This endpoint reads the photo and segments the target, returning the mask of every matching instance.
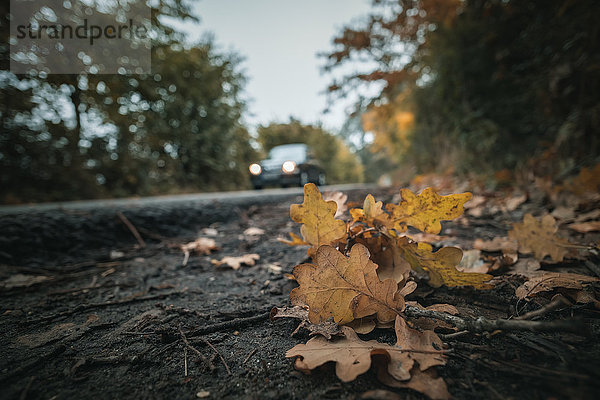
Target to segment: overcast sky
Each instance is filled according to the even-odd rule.
[[[246,96],[251,99],[247,121],[253,127],[273,121],[287,121],[291,115],[306,123],[315,123],[321,120],[327,129],[338,130],[344,120],[344,106],[338,106],[329,114],[322,113],[326,105],[326,97],[324,93],[332,78],[320,71],[325,59],[317,57],[317,53],[330,50],[332,37],[346,24],[369,13],[370,0],[201,0],[195,4],[196,15],[201,18],[200,24],[187,23],[179,27],[188,33],[190,41],[198,40],[208,31],[214,32],[216,43],[224,50],[234,50],[246,59],[242,66],[249,81],[246,87]]]

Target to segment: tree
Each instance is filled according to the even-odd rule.
[[[589,1],[574,2],[531,0],[522,1],[488,0],[425,0],[415,1],[374,0],[372,14],[360,25],[346,27],[334,40],[334,48],[328,56],[327,68],[331,70],[354,60],[364,60],[364,69],[332,84],[330,90],[337,97],[368,86],[380,89],[368,108],[368,121],[377,141],[393,144],[388,148],[396,160],[417,165],[421,170],[444,169],[450,166],[460,170],[490,170],[523,165],[525,160],[547,148],[553,148],[567,166],[580,161],[591,162],[598,156],[600,145],[597,134],[600,124],[597,117],[600,104],[597,95],[600,83],[600,71],[589,66],[600,63],[600,35],[595,23],[600,15],[600,3]],[[414,124],[407,134],[394,125],[398,116],[414,112]],[[408,138],[408,144],[397,145],[399,137]]]
[[[240,119],[246,107],[240,95],[246,78],[238,71],[239,57],[234,54],[220,54],[209,41],[191,45],[184,43],[184,36],[163,23],[164,17],[198,20],[190,13],[190,4],[181,0],[163,0],[154,3],[149,21],[152,25],[152,72],[143,74],[122,73],[101,76],[102,60],[95,60],[77,75],[49,75],[34,69],[29,75],[15,75],[8,71],[9,55],[7,45],[1,48],[2,67],[0,89],[4,107],[0,137],[0,175],[3,188],[1,201],[5,202],[73,199],[85,197],[139,195],[181,191],[223,189],[248,186],[246,166],[255,156],[249,142],[249,134]],[[61,13],[77,13],[107,5],[76,1]],[[103,14],[107,21],[116,19],[116,10]],[[1,25],[3,38],[8,39],[7,23]],[[1,16],[7,21],[7,4]]]

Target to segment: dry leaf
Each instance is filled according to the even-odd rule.
[[[378,265],[377,272],[380,279],[383,280],[390,278],[394,279],[399,285],[407,280],[410,274],[411,266],[402,256],[401,252],[395,244],[395,240],[384,235],[379,235],[370,237],[357,238],[356,242],[365,245],[369,251],[373,262]]]
[[[464,203],[472,198],[472,193],[453,194],[446,196],[440,196],[431,188],[427,188],[418,196],[408,189],[401,189],[402,201],[398,205],[388,204],[386,208],[390,213],[395,224],[394,227],[398,230],[402,232],[406,231],[407,226],[412,226],[424,232],[438,234],[441,230],[441,221],[454,219],[462,215],[464,211]]]
[[[334,336],[342,335],[339,325],[330,320],[330,321],[323,322],[318,324],[314,324],[308,321],[308,309],[301,306],[295,306],[291,307],[274,307],[270,313],[270,320],[273,321],[282,318],[291,318],[298,319],[301,321],[297,328],[292,332],[291,336],[295,335],[302,327],[308,330],[310,336],[316,335],[320,335],[330,340]]]
[[[403,252],[405,259],[411,264],[412,268],[418,271],[425,271],[430,278],[429,283],[432,287],[439,287],[443,285],[450,286],[472,286],[479,289],[489,289],[493,286],[484,283],[490,280],[493,276],[485,274],[460,272],[455,268],[462,261],[462,250],[455,247],[445,247],[434,253],[432,246],[426,243],[409,243],[407,239],[402,237],[398,239],[398,246]]]
[[[433,400],[446,400],[451,398],[443,378],[437,376],[436,370],[430,369],[422,373],[417,366],[410,371],[411,377],[410,381],[399,381],[395,379],[389,374],[385,368],[381,367],[376,364],[378,380],[386,385],[391,387],[411,389],[424,394]]]
[[[243,233],[243,235],[248,236],[259,236],[264,234],[265,232],[264,230],[256,227],[248,227]]]
[[[513,224],[513,229],[509,233],[509,237],[518,241],[519,245],[519,252],[526,254],[533,253],[536,259],[543,260],[546,255],[549,255],[553,261],[562,261],[566,255],[570,252],[571,243],[566,240],[559,237],[555,234],[558,229],[554,218],[550,215],[544,216],[540,222],[530,214],[526,214],[522,223],[517,223]]]
[[[492,252],[508,250],[516,251],[518,247],[517,241],[506,237],[496,237],[490,241],[485,241],[481,239],[476,239],[473,244],[474,249],[482,250],[488,252]]]
[[[597,163],[593,169],[586,167],[582,168],[577,176],[573,178],[571,182],[565,185],[565,189],[573,193],[578,195],[582,195],[588,193],[597,193],[600,188],[600,163]]]
[[[344,214],[347,209],[346,203],[348,196],[341,192],[337,191],[335,192],[325,192],[323,195],[323,200],[328,201],[334,201],[337,205],[337,209],[334,218],[339,218]]]
[[[382,201],[376,202],[371,194],[368,194],[364,201],[362,209],[358,208],[351,209],[350,212],[354,222],[359,221],[364,222],[371,226],[384,226],[390,228],[393,226],[393,221],[391,221],[388,214],[382,209],[383,205]]]
[[[573,207],[557,207],[552,211],[551,215],[557,219],[560,220],[567,220],[571,219],[575,217],[575,211]]]
[[[336,362],[336,374],[341,381],[348,382],[354,380],[359,375],[368,371],[371,365],[371,356],[377,354],[389,355],[388,350],[393,350],[392,346],[379,343],[375,340],[365,341],[360,340],[354,331],[350,327],[342,326],[343,338],[333,341],[329,341],[322,337],[316,337],[311,339],[305,344],[298,344],[286,352],[286,358],[296,357],[295,367],[303,372],[307,373],[311,370],[328,362]],[[390,351],[390,353],[399,353],[399,351]]]
[[[534,259],[530,258],[520,259],[511,269],[509,273],[513,274],[522,275],[528,277],[533,276],[541,267],[540,262]]]
[[[51,277],[40,275],[35,275],[15,274],[6,279],[0,283],[0,288],[4,289],[8,289],[29,287],[52,279]]]
[[[300,237],[294,233],[290,232],[289,235],[291,239],[292,240],[289,240],[281,238],[277,238],[278,241],[286,244],[292,246],[306,245],[310,245],[310,243],[306,242]]]
[[[201,237],[192,242],[186,244],[180,245],[180,249],[184,252],[184,259],[182,263],[183,266],[186,266],[191,252],[195,252],[199,254],[208,255],[214,250],[217,250],[218,248],[214,239],[206,238]]]
[[[524,194],[519,196],[514,196],[508,199],[505,204],[506,210],[510,212],[515,210],[522,204],[527,200],[527,196],[528,195]]]
[[[317,337],[310,340],[305,344],[300,344],[287,351],[286,358],[297,357],[295,367],[304,372],[308,372],[313,369],[328,362],[336,362],[336,374],[342,381],[347,382],[354,380],[357,376],[367,371],[371,365],[371,356],[379,354],[388,356],[387,372],[396,380],[407,380],[411,378],[410,371],[415,363],[419,363],[419,369],[423,371],[433,366],[445,364],[442,348],[442,342],[432,331],[420,332],[409,328],[396,321],[396,333],[398,337],[396,347],[380,343],[374,340],[362,341],[352,329],[346,326],[341,327],[344,337],[333,341],[328,341],[322,337]],[[404,321],[401,317],[397,318]]]
[[[295,204],[291,205],[290,212],[291,219],[298,223],[302,223],[301,233],[304,240],[312,245],[309,254],[313,254],[319,246],[325,245],[329,245],[339,242],[346,234],[346,225],[343,221],[334,219],[338,205],[333,201],[324,201],[317,187],[313,183],[309,183],[304,186],[304,202],[301,204]]]
[[[600,221],[589,221],[587,222],[573,223],[568,225],[568,228],[580,233],[586,233],[591,232],[600,231]]]
[[[334,322],[341,324],[348,323],[354,319],[376,314],[379,321],[384,322],[393,321],[396,315],[404,309],[404,299],[398,292],[398,284],[392,279],[380,280],[376,272],[377,265],[370,260],[368,248],[361,244],[355,244],[350,251],[348,258],[331,246],[321,246],[316,253],[315,264],[302,264],[295,267],[293,273],[300,286],[291,292],[290,297],[293,305],[307,305],[309,309],[309,320],[314,323],[318,323],[326,321],[333,317]]]
[[[595,220],[599,218],[600,218],[600,209],[595,209],[591,211],[586,213],[581,214],[576,217],[574,222],[583,222],[591,220]]]
[[[463,272],[487,273],[491,265],[485,263],[481,258],[481,251],[476,249],[472,250],[463,251],[462,259],[460,263],[456,267],[457,270]]]
[[[516,289],[515,294],[520,299],[530,298],[540,293],[552,291],[556,289],[567,289],[582,290],[585,284],[587,284],[600,281],[598,278],[584,275],[568,273],[544,272],[530,279],[521,286]]]
[[[247,254],[242,256],[236,257],[229,256],[223,257],[220,261],[214,260],[210,261],[216,266],[221,266],[225,265],[230,267],[235,270],[239,269],[243,265],[254,266],[256,262],[261,257],[257,254],[253,253],[254,254]]]

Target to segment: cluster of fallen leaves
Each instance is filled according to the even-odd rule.
[[[315,185],[307,184],[304,189],[304,203],[291,205],[290,214],[293,221],[301,224],[300,235],[290,234],[291,240],[282,240],[289,245],[309,245],[308,253],[314,262],[299,265],[294,268],[293,275],[300,286],[291,291],[290,298],[295,309],[275,309],[272,318],[294,317],[302,320],[301,326],[309,330],[316,337],[289,350],[287,356],[296,358],[296,369],[307,372],[327,362],[335,362],[337,376],[344,381],[349,381],[373,367],[379,379],[388,386],[412,388],[438,400],[450,397],[445,384],[431,367],[446,364],[441,339],[431,330],[419,330],[411,328],[402,314],[406,304],[405,297],[416,289],[417,283],[411,278],[411,269],[426,276],[430,286],[472,286],[479,289],[488,289],[492,275],[464,272],[455,269],[462,259],[462,249],[447,246],[435,252],[430,244],[413,240],[408,232],[408,227],[413,227],[426,234],[440,234],[442,221],[451,220],[463,215],[465,203],[473,196],[469,193],[440,196],[430,188],[417,195],[407,189],[401,190],[402,201],[385,206],[371,195],[366,196],[361,208],[349,209],[349,217],[338,209],[344,209],[345,198],[335,194],[332,200],[325,200]],[[356,335],[371,332],[375,327],[394,328],[397,340],[394,346],[373,341],[363,341]],[[451,305],[436,305],[441,309],[457,312]]]
[[[346,215],[346,198],[339,193],[323,197],[315,185],[307,184],[304,189],[304,203],[291,205],[290,214],[293,221],[301,224],[300,235],[290,233],[290,240],[280,240],[290,245],[307,245],[312,262],[295,266],[293,275],[299,285],[290,294],[292,307],[273,309],[272,319],[291,317],[302,320],[297,330],[305,327],[314,338],[289,350],[286,357],[296,357],[295,368],[307,373],[325,363],[336,362],[336,375],[343,381],[350,381],[373,367],[380,381],[389,386],[414,389],[434,399],[450,398],[444,382],[431,367],[445,365],[443,343],[432,329],[444,323],[437,321],[409,321],[403,313],[407,304],[423,308],[418,304],[404,299],[417,288],[417,280],[435,288],[442,286],[469,286],[483,291],[493,287],[492,272],[512,266],[517,273],[530,279],[515,291],[518,299],[526,299],[561,288],[577,302],[598,302],[584,289],[598,278],[575,274],[540,272],[540,262],[548,257],[556,263],[567,257],[577,258],[578,251],[587,247],[574,244],[556,234],[558,229],[555,219],[548,215],[539,220],[528,213],[521,222],[514,224],[507,237],[498,237],[490,241],[476,240],[473,250],[464,251],[456,247],[443,247],[436,251],[423,238],[439,237],[441,222],[456,219],[464,213],[465,203],[472,199],[471,192],[441,196],[428,187],[417,195],[407,188],[400,191],[401,200],[386,205],[367,194],[361,208],[351,208]],[[397,340],[394,346],[373,341],[363,341],[357,336],[371,331],[375,328],[394,328]],[[503,211],[513,211],[528,199],[520,194],[505,202]],[[459,312],[449,304],[436,304],[428,309],[454,314]],[[502,252],[500,256],[488,256],[493,262],[484,263],[482,253]]]

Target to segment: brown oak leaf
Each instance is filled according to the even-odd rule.
[[[324,338],[320,337],[313,338],[305,344],[296,345],[285,354],[289,358],[296,357],[295,367],[306,373],[328,362],[336,362],[336,374],[341,381],[348,382],[354,380],[359,375],[366,372],[375,363],[381,377],[387,385],[401,387],[409,387],[427,394],[427,386],[416,383],[422,379],[421,372],[426,371],[433,366],[445,364],[441,340],[431,331],[422,332],[409,328],[403,318],[398,316],[396,320],[396,328],[397,342],[395,346],[380,343],[374,340],[362,341],[352,329],[346,326],[341,327],[344,337],[333,341],[328,341]],[[441,380],[428,382],[436,385],[436,390],[445,389],[445,383]],[[411,385],[412,377],[416,377],[416,382]],[[433,395],[434,398],[447,398]]]
[[[300,320],[300,323],[290,336],[294,336],[301,328],[308,330],[310,336],[317,335],[321,335],[330,340],[334,336],[342,335],[342,332],[339,326],[332,321],[328,321],[317,324],[314,324],[308,321],[308,311],[307,307],[297,306],[291,307],[273,307],[270,313],[270,320],[272,321],[283,318],[292,318]]]
[[[520,253],[527,254],[533,253],[536,259],[543,260],[545,256],[549,255],[553,261],[559,262],[563,260],[573,246],[568,240],[558,237],[556,233],[558,229],[555,219],[550,215],[546,215],[539,221],[530,214],[526,214],[522,223],[517,223],[513,224],[513,228],[509,233],[510,238],[518,241]]]
[[[398,284],[392,279],[380,280],[376,272],[377,266],[369,258],[369,251],[363,244],[355,244],[347,257],[331,246],[321,246],[316,253],[315,264],[302,264],[295,267],[293,273],[300,286],[289,293],[293,305],[307,305],[309,309],[309,320],[313,323],[318,323],[326,321],[333,317],[334,322],[341,324],[350,322],[356,318],[360,318],[370,315],[377,314],[377,319],[382,322],[393,321],[396,315],[404,309],[404,300],[398,289]]]

